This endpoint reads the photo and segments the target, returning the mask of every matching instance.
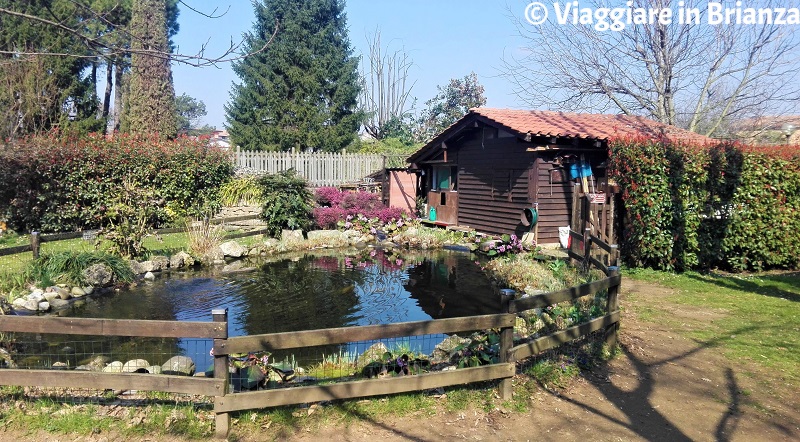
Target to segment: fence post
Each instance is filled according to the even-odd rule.
[[[38,259],[40,256],[40,236],[39,232],[33,231],[35,232],[31,232],[30,243],[31,241],[31,246],[33,257],[33,259]]]
[[[587,227],[584,231],[583,236],[583,244],[584,248],[583,255],[584,256],[582,264],[582,270],[585,272],[589,270],[590,264],[589,260],[591,252],[591,241],[590,237],[591,233],[591,229]]]
[[[620,284],[609,287],[607,294],[606,314],[609,315],[618,310],[618,294]],[[619,323],[615,322],[607,326],[605,330],[605,341],[610,351],[612,351],[617,344]],[[608,267],[608,276],[613,277],[619,275],[619,267],[615,266]]]
[[[218,404],[228,393],[228,357],[227,352],[216,352],[226,354],[214,354],[214,378],[223,380],[222,389],[219,395],[215,397],[215,404]],[[230,428],[230,413],[215,413],[215,436],[219,439],[227,439]],[[224,338],[214,340],[214,346],[224,346],[224,343],[228,336],[227,331],[228,312],[227,309],[214,309],[212,313],[213,322],[225,323],[225,329]]]
[[[500,334],[500,339],[499,358],[501,363],[505,363],[509,362],[509,352],[513,345],[513,326],[502,328]],[[501,289],[501,311],[508,314],[516,314],[516,307],[513,301],[516,293],[513,289]],[[499,393],[502,400],[511,400],[513,395],[513,378],[507,378],[500,381]]]

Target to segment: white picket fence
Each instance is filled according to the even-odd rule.
[[[343,184],[360,182],[369,175],[383,169],[386,165],[384,155],[374,154],[334,153],[306,153],[243,151],[237,148],[234,155],[235,167],[242,168],[249,172],[273,174],[293,168],[314,187],[325,186],[338,186]]]

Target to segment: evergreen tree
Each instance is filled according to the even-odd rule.
[[[132,36],[131,47],[134,51],[131,58],[130,88],[123,108],[122,131],[138,134],[158,133],[161,138],[173,138],[177,135],[176,104],[169,57],[162,56],[170,50],[167,34],[166,0],[135,0],[132,8],[130,31]],[[149,50],[158,52],[151,55],[143,52]]]
[[[357,110],[357,98],[359,93],[358,60],[353,54],[347,34],[344,0],[264,0],[254,3],[256,19],[254,31],[245,38],[245,52],[252,52],[262,47],[273,35],[277,22],[278,30],[274,39],[264,51],[249,56],[233,65],[233,69],[242,82],[233,86],[230,103],[226,105],[227,123],[233,143],[247,150],[289,150],[293,148],[337,151],[345,147],[354,139],[362,119],[362,113]]]
[[[102,126],[96,124],[94,114],[96,103],[90,79],[85,76],[86,67],[90,64],[89,59],[81,57],[89,54],[89,49],[64,30],[35,21],[8,14],[0,14],[0,50],[6,51],[0,55],[0,140],[48,130],[56,126],[64,128],[73,126],[83,130],[95,130]],[[0,7],[14,10],[23,14],[42,17],[67,27],[78,27],[86,19],[84,11],[73,2],[66,0],[41,0],[27,2],[0,0]],[[76,55],[72,57],[45,55],[67,53]]]

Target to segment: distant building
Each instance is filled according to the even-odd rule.
[[[210,144],[224,149],[230,149],[231,145],[229,134],[226,130],[216,130],[212,132],[210,140]]]

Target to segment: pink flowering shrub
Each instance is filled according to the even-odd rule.
[[[397,227],[396,223],[404,217],[405,211],[399,208],[384,206],[378,194],[361,191],[353,192],[342,191],[332,187],[321,187],[315,193],[315,198],[319,206],[313,210],[314,221],[320,228],[329,229],[334,229],[338,227],[374,233],[372,230],[389,226],[393,229]]]

